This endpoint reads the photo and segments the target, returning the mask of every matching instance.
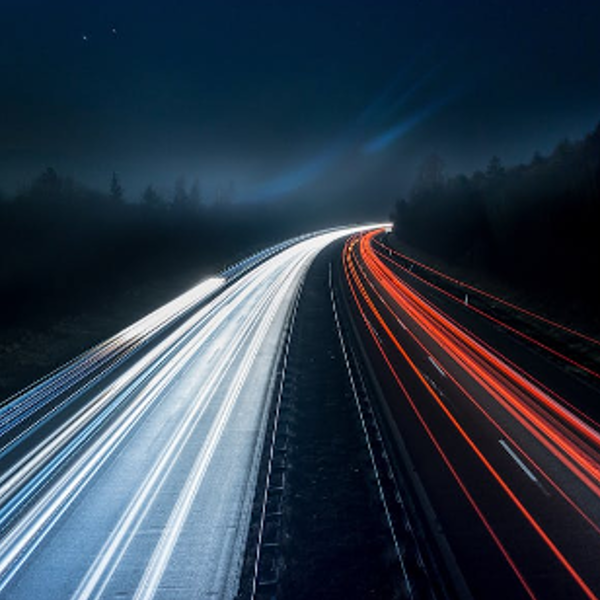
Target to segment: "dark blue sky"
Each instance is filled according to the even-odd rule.
[[[450,171],[475,169],[496,153],[508,163],[528,159],[536,149],[546,152],[562,137],[580,137],[600,120],[600,3],[596,0],[296,0],[174,0],[118,1],[4,0],[2,8],[0,46],[0,189],[12,189],[49,165],[92,184],[104,187],[114,169],[132,193],[148,182],[169,187],[176,177],[198,178],[208,192],[220,182],[235,181],[240,197],[275,197],[298,189],[323,193],[352,188],[367,191],[378,181],[383,195],[410,182],[415,165],[430,151],[442,155]]]

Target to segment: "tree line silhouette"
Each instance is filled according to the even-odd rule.
[[[478,171],[471,175],[445,176],[443,162],[438,156],[430,156],[420,168],[408,198],[397,200],[392,217],[396,236],[407,243],[445,259],[492,273],[522,288],[540,292],[550,292],[561,301],[595,308],[600,297],[600,125],[582,140],[575,142],[564,140],[546,157],[537,152],[529,163],[505,168],[499,158],[493,157],[484,171]]]
[[[148,186],[138,198],[129,198],[117,174],[113,174],[104,192],[89,188],[49,167],[15,195],[0,197],[0,324],[6,326],[72,312],[96,304],[102,304],[108,296],[120,293],[136,282],[153,280],[179,272],[213,273],[255,250],[296,233],[301,225],[283,217],[278,207],[246,206],[234,202],[232,185],[222,187],[210,202],[204,197],[198,184],[187,185],[183,178],[178,180],[170,194],[161,193],[153,186]]]

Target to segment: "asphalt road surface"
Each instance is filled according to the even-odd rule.
[[[433,290],[411,274],[390,249],[378,243],[375,232],[350,239],[343,256],[347,296],[365,351],[379,380],[384,413],[400,460],[410,473],[414,488],[428,509],[432,533],[444,549],[452,578],[462,594],[480,598],[596,598],[600,593],[600,435],[598,425],[584,408],[600,404],[598,392],[558,368],[556,364],[520,343],[515,336],[470,310],[468,297],[458,303]]]
[[[471,302],[432,286],[370,228],[346,228],[296,239],[254,256],[198,286],[4,403],[0,409],[0,597],[14,599],[61,598],[232,598],[237,594],[244,557],[255,553],[246,547],[254,503],[263,496],[257,479],[267,451],[276,383],[300,289],[314,258],[334,241],[347,238],[344,248],[313,276],[306,306],[296,313],[316,322],[297,326],[305,350],[291,348],[290,363],[296,373],[317,373],[326,392],[295,374],[288,391],[297,425],[306,423],[289,443],[293,451],[303,437],[315,447],[294,459],[307,467],[289,478],[296,499],[312,497],[302,481],[334,481],[347,447],[371,481],[341,520],[334,515],[345,511],[343,486],[328,495],[332,520],[357,523],[355,528],[323,526],[332,537],[319,549],[330,565],[351,564],[372,529],[374,548],[392,548],[384,566],[399,583],[385,587],[404,597],[525,598],[597,598],[600,594],[600,393],[572,373],[579,367],[555,351],[549,354]],[[289,573],[278,589],[311,590],[301,573]],[[379,513],[377,527],[361,523],[360,496],[371,498],[364,510]],[[311,548],[300,549],[313,573],[324,572]],[[292,538],[282,550],[288,564],[301,564]],[[361,422],[344,421],[334,418],[337,410],[355,411]],[[321,414],[310,395],[325,402],[318,429],[311,424]],[[293,522],[281,530],[299,539],[303,534]],[[359,450],[342,432],[359,431]],[[341,560],[337,553],[347,551],[351,543],[353,555]],[[329,430],[336,445],[327,457]],[[305,472],[319,465],[319,478]],[[313,486],[317,500],[326,486]],[[314,509],[306,505],[305,516],[310,520]],[[315,363],[303,371],[303,359]],[[558,366],[564,358],[571,372]],[[426,571],[428,583],[417,583]]]
[[[204,283],[10,400],[0,410],[0,596],[4,598],[153,598],[232,597],[236,595],[273,377],[290,311],[306,272],[317,253],[334,240],[349,234],[349,229],[321,234],[285,245]]]

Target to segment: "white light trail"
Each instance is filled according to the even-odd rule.
[[[0,427],[6,427],[1,457],[7,461],[18,451],[0,477],[0,591],[12,598],[28,598],[57,589],[78,599],[112,596],[125,585],[128,596],[146,600],[158,596],[187,598],[190,594],[215,593],[226,598],[234,595],[249,517],[248,498],[254,487],[268,404],[268,391],[278,359],[285,324],[304,275],[316,255],[330,243],[366,227],[335,230],[303,239],[235,266],[229,285],[222,277],[206,281],[70,363],[0,410]],[[51,543],[90,549],[73,560],[61,562]],[[94,392],[85,386],[86,377],[106,378],[101,390]],[[187,580],[180,571],[191,555],[195,557],[193,577]],[[187,532],[190,518],[205,534],[201,541]],[[105,376],[115,362],[128,366],[119,375]],[[55,401],[56,395],[66,393],[78,402]],[[153,341],[139,357],[133,353],[149,340]]]

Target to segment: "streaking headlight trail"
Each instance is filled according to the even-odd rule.
[[[0,596],[12,598],[94,598],[123,596],[137,598],[233,597],[236,592],[273,379],[289,315],[311,261],[326,245],[365,228],[344,228],[300,238],[237,265],[223,276],[210,279],[65,366],[6,403],[0,412],[1,469],[0,488]]]

